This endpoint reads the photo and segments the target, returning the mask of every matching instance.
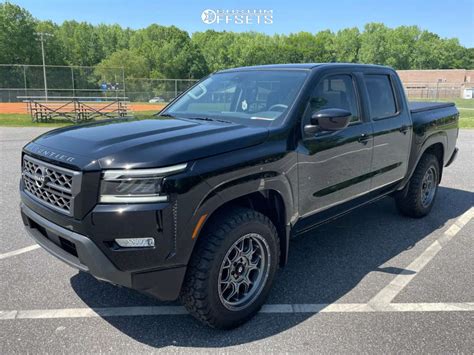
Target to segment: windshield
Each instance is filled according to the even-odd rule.
[[[307,75],[306,71],[261,70],[263,71],[245,71],[218,73],[209,77],[196,85],[167,109],[165,114],[187,118],[224,120],[242,123],[268,124],[279,119],[283,119],[296,97]]]

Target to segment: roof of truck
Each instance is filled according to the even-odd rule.
[[[377,68],[389,68],[386,66],[368,64],[348,63],[292,63],[290,64],[276,64],[262,65],[242,67],[232,68],[223,70],[218,72],[230,72],[234,71],[255,70],[269,69],[272,70],[310,70],[317,67],[330,66],[349,66],[354,67]]]

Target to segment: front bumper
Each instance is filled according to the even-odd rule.
[[[90,238],[62,227],[46,219],[22,203],[21,208],[21,213],[27,232],[38,244],[51,254],[74,268],[91,274],[98,279],[144,292],[163,300],[175,300],[178,296],[185,273],[186,267],[176,267],[159,270],[141,272],[123,271],[118,269]]]

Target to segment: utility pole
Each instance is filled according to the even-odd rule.
[[[46,72],[45,58],[44,45],[45,37],[49,36],[50,37],[53,35],[48,33],[42,32],[37,32],[36,35],[38,35],[41,43],[42,56],[43,70],[44,83],[45,93],[45,100],[48,101],[47,83]]]

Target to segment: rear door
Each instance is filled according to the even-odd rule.
[[[312,91],[303,119],[302,126],[308,123],[312,114],[322,109],[331,108],[345,109],[352,113],[351,122],[349,126],[341,130],[333,132],[327,131],[320,131],[311,135],[304,133],[298,153],[299,199],[299,212],[302,217],[307,217],[317,212],[342,203],[370,191],[370,171],[372,155],[372,130],[370,121],[364,116],[359,99],[359,85],[354,74],[350,72],[332,72],[319,79]],[[304,224],[311,224],[313,219],[307,218]]]
[[[372,177],[371,186],[371,190],[383,187],[402,179],[406,175],[412,132],[412,127],[410,114],[406,106],[406,100],[399,81],[395,74],[389,70],[376,70],[378,71],[365,72],[363,76],[366,90],[366,105],[368,108],[373,127],[373,155],[371,171]]]

